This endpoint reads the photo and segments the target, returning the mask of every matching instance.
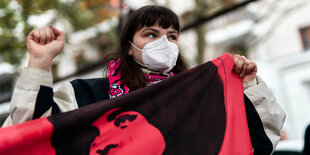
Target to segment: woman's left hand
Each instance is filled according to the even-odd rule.
[[[238,74],[241,79],[242,77],[242,82],[245,83],[251,81],[256,77],[257,71],[257,66],[255,62],[251,61],[244,56],[241,56],[237,54],[233,56],[234,58],[234,71]]]

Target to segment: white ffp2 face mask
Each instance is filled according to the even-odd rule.
[[[169,41],[166,35],[163,36],[163,37],[154,41],[150,42],[145,45],[143,49],[141,49],[137,47],[131,42],[132,46],[142,52],[142,58],[143,64],[142,64],[135,60],[137,63],[151,70],[157,71],[162,73],[165,74],[172,70],[172,68],[176,65],[177,57],[178,59],[179,50],[178,46],[174,43]]]

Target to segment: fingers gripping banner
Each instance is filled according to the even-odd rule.
[[[137,90],[125,95],[86,106],[73,111],[62,113],[0,129],[0,154],[96,154],[100,155],[111,154],[136,154],[174,154],[186,155],[201,154],[212,154],[235,155],[253,154],[246,117],[243,95],[242,81],[233,71],[233,59],[231,55],[225,54],[213,60],[154,85]]]

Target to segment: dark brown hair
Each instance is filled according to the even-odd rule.
[[[181,26],[179,18],[174,12],[167,8],[160,6],[153,5],[149,5],[141,8],[132,13],[129,17],[124,27],[121,32],[120,37],[120,43],[118,48],[118,52],[116,58],[120,58],[120,64],[121,78],[120,80],[124,83],[128,85],[131,90],[135,90],[146,86],[145,77],[143,72],[138,64],[134,61],[133,56],[129,55],[128,53],[131,47],[129,41],[133,41],[134,34],[138,31],[144,27],[149,27],[157,24],[161,27],[166,29],[172,26],[172,27],[179,32]],[[179,54],[176,64],[172,71],[177,74],[184,71],[188,69],[188,66],[185,61],[183,56]],[[109,59],[108,57],[105,61],[107,62]]]

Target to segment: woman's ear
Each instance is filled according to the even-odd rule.
[[[131,56],[133,55],[132,46],[129,42],[128,44],[130,45],[128,45],[129,47],[128,55],[132,55]]]
[[[133,55],[133,52],[131,48],[130,48],[128,52],[129,55]]]

